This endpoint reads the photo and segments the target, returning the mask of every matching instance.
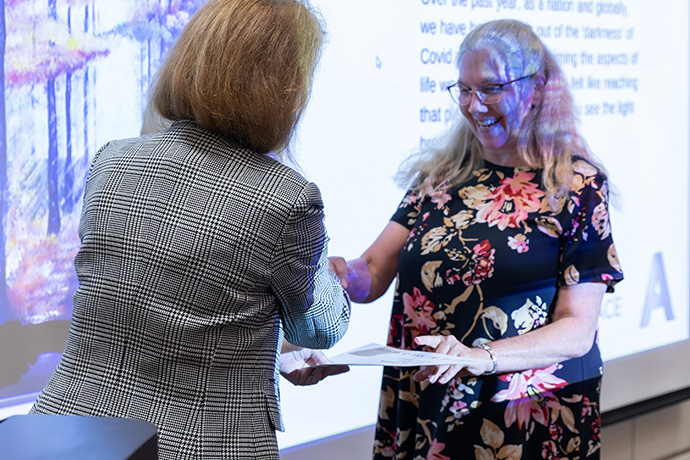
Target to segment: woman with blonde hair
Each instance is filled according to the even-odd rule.
[[[366,303],[380,297],[397,278],[388,345],[406,349],[421,349],[467,358],[464,365],[384,369],[374,452],[374,458],[480,459],[599,458],[599,394],[603,367],[596,340],[597,322],[603,294],[622,278],[609,223],[607,177],[576,130],[572,99],[557,61],[527,24],[511,20],[496,20],[477,27],[464,39],[457,57],[459,79],[449,90],[464,117],[448,142],[410,159],[400,174],[409,191],[383,232],[361,257],[350,261],[334,257],[332,261],[353,301]]]
[[[74,296],[73,315],[65,351],[55,373],[34,404],[33,413],[140,418],[158,426],[160,459],[279,459],[275,430],[282,430],[278,392],[278,357],[284,338],[293,345],[318,349],[331,347],[343,336],[349,323],[350,301],[329,267],[322,201],[317,187],[267,154],[286,152],[307,101],[324,34],[321,22],[306,2],[297,0],[210,0],[191,18],[158,74],[151,94],[151,104],[171,127],[139,138],[113,141],[96,152],[86,184],[80,228],[81,248],[74,261],[80,285]],[[314,362],[312,352],[296,350],[285,374],[295,384],[310,384],[342,368],[299,369],[298,362]]]

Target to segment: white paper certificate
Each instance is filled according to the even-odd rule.
[[[403,367],[454,364],[468,365],[482,360],[467,358],[423,351],[403,350],[387,346],[372,343],[362,347],[328,358],[332,362],[328,364],[349,365],[390,366]]]

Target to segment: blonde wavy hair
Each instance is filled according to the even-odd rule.
[[[199,9],[186,26],[157,74],[153,84],[149,102],[162,117],[170,121],[193,120],[209,131],[237,140],[258,153],[286,153],[309,97],[314,73],[324,41],[325,31],[321,18],[306,0],[210,0]]]
[[[493,61],[505,64],[508,73],[505,77],[511,80],[533,74],[537,77],[528,80],[532,86],[542,79],[543,87],[534,89],[541,92],[534,106],[523,121],[517,133],[517,154],[529,167],[543,169],[542,182],[549,200],[553,204],[567,193],[573,175],[572,158],[576,156],[586,160],[605,173],[604,168],[594,156],[577,130],[573,101],[562,71],[554,57],[533,31],[529,25],[513,20],[496,20],[481,25],[472,30],[462,42],[457,58],[458,67],[465,53],[488,50]],[[482,147],[464,117],[453,130],[427,150],[416,153],[403,163],[397,177],[401,185],[428,193],[435,190],[452,188],[464,184],[483,163]],[[532,89],[524,85],[523,95]]]

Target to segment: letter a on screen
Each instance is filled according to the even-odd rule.
[[[641,324],[641,328],[646,328],[649,324],[652,310],[659,308],[664,309],[667,321],[672,321],[674,317],[670,299],[663,261],[661,253],[656,253],[653,258],[651,274],[647,292]]]

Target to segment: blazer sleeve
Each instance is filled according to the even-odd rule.
[[[324,212],[320,192],[314,183],[308,183],[302,191],[293,207],[285,227],[274,258],[274,274],[271,288],[278,300],[280,313],[286,340],[292,344],[308,348],[319,349],[330,348],[342,337],[348,328],[350,317],[350,299],[342,287],[336,275],[328,269],[327,249],[328,239],[324,223]]]

